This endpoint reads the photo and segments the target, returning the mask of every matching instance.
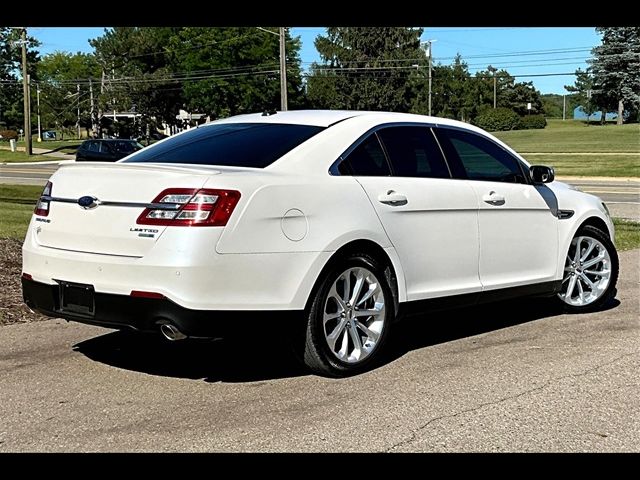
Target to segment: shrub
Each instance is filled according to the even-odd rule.
[[[18,133],[14,130],[0,130],[0,140],[4,141],[8,141],[12,139],[18,139]]]
[[[528,115],[520,117],[520,121],[519,124],[518,129],[543,129],[546,127],[547,123],[544,115],[539,114],[535,115]]]
[[[474,123],[481,128],[488,131],[504,131],[517,129],[520,122],[520,118],[519,115],[509,108],[501,108],[491,109],[484,112],[476,117]]]

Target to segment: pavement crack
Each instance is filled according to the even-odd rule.
[[[434,423],[444,419],[453,418],[480,410],[488,406],[496,405],[511,400],[522,397],[535,392],[543,390],[553,383],[561,381],[570,378],[575,378],[588,375],[602,368],[617,362],[622,359],[640,354],[640,352],[633,352],[618,356],[611,360],[587,369],[581,372],[564,375],[559,377],[551,378],[541,385],[518,393],[487,402],[482,403],[470,408],[464,409],[454,413],[438,416],[430,419],[419,427],[412,430],[408,438],[395,443],[384,451],[386,453],[392,452],[398,448],[409,444],[413,442],[417,439],[418,434]]]

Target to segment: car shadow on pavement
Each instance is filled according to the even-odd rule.
[[[119,368],[161,376],[230,383],[249,382],[303,376],[310,374],[297,360],[287,344],[278,339],[272,339],[267,336],[256,336],[250,339],[232,338],[214,341],[192,340],[171,343],[157,335],[148,335],[117,331],[89,339],[74,345],[73,349],[93,360]],[[406,319],[394,326],[394,333],[388,345],[387,363],[392,362],[410,351],[456,340],[563,314],[557,304],[549,299],[524,299],[423,314]],[[606,308],[613,308],[620,303],[615,299]]]
[[[528,322],[550,318],[565,314],[560,304],[552,298],[541,298],[529,297],[479,305],[471,307],[420,314],[403,320],[396,325],[389,346],[388,361],[392,361],[413,350],[516,326]],[[607,304],[601,311],[609,310],[616,307],[620,304],[620,300],[614,299]],[[519,336],[520,342],[523,337]]]
[[[93,360],[123,369],[161,376],[191,379],[202,379],[208,382],[249,382],[308,375],[309,373],[298,362],[286,344],[270,342],[267,338],[261,337],[246,339],[233,338],[216,340],[190,340],[170,342],[158,335],[139,334],[125,331],[116,331],[78,343],[72,348]]]

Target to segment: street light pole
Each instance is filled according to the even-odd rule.
[[[32,155],[33,151],[32,149],[31,126],[30,110],[29,87],[29,80],[27,71],[26,32],[26,28],[23,28],[21,45],[22,51],[22,74],[23,78],[24,112],[25,151],[27,155]]]

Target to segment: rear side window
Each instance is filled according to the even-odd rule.
[[[338,166],[338,170],[341,175],[366,176],[390,176],[391,173],[383,150],[375,133],[372,134],[357,146]]]
[[[450,162],[458,160],[467,178],[473,180],[518,183],[527,183],[518,160],[498,145],[474,133],[442,128],[435,129],[440,142]],[[454,172],[455,177],[465,178],[462,174]]]
[[[324,127],[301,125],[253,123],[231,123],[227,124],[217,124],[196,128],[149,147],[129,157],[124,162],[182,163],[263,168],[269,165],[294,148],[323,130]]]
[[[441,152],[430,130],[425,127],[407,127],[391,127],[380,130],[378,134],[388,153],[394,176],[408,177],[450,178],[449,171]]]

